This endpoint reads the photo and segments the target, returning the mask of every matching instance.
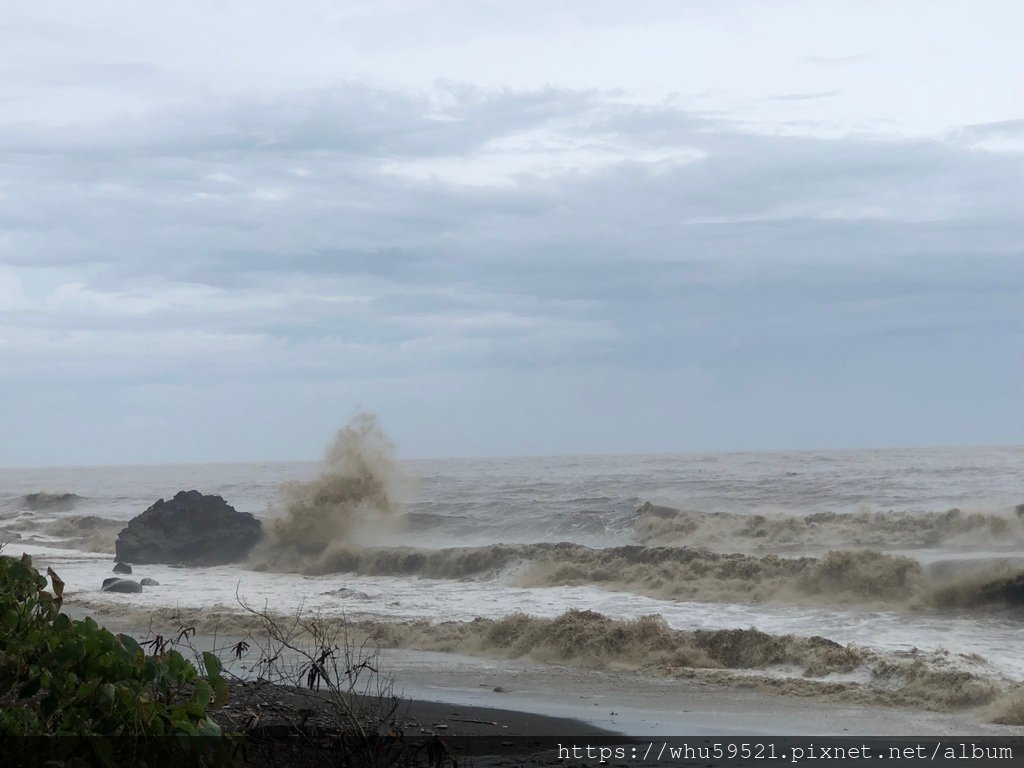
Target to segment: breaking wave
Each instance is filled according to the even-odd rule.
[[[786,694],[939,709],[948,709],[991,702],[1001,691],[1001,685],[980,657],[959,656],[945,651],[887,654],[856,646],[844,646],[821,636],[771,635],[755,628],[687,631],[671,629],[659,614],[631,620],[617,620],[589,610],[572,610],[552,619],[517,614],[501,619],[479,619],[461,623],[372,623],[364,627],[370,638],[383,645],[512,657],[527,657],[538,661],[599,668],[632,669],[668,677],[693,677],[768,688]]]
[[[97,516],[72,516],[60,518],[43,526],[44,533],[59,540],[56,545],[61,547],[95,552],[114,553],[117,536],[126,524],[124,520],[114,520]]]
[[[15,519],[0,528],[0,541],[6,536],[10,536],[24,543],[35,543],[51,547],[80,550],[90,552],[113,553],[118,534],[125,527],[125,521],[89,515],[73,515],[60,517],[56,519],[39,521],[32,517]]]
[[[634,535],[637,542],[648,545],[708,547],[717,551],[804,551],[835,547],[838,542],[845,548],[905,549],[943,546],[988,546],[1009,547],[1024,544],[1024,504],[1004,514],[988,513],[966,513],[958,509],[939,512],[862,511],[857,513],[822,512],[804,515],[748,515],[724,512],[706,513],[655,505],[647,502],[637,511],[634,523]]]
[[[1018,687],[1014,690],[1009,692],[995,700],[988,706],[987,719],[991,722],[1010,725],[1024,726],[1024,687]]]
[[[522,584],[532,586],[596,584],[670,599],[752,602],[801,599],[828,604],[904,604],[924,591],[927,582],[917,560],[870,551],[833,551],[822,557],[787,558],[774,555],[720,554],[704,549],[623,547],[600,550],[582,550],[569,560],[536,561],[521,575]]]
[[[969,561],[960,570],[955,562],[943,562],[944,569],[925,569],[916,559],[868,550],[838,550],[819,557],[788,558],[776,555],[719,554],[706,549],[629,546],[595,549],[572,543],[538,544],[422,549],[407,547],[330,547],[302,571],[311,575],[346,572],[372,576],[417,576],[439,579],[472,579],[505,577],[518,586],[533,587],[589,585],[677,600],[740,602],[796,601],[834,606],[843,605],[914,608],[973,608],[1003,605],[1024,606],[1024,571],[1018,561],[1008,559],[980,565]]]
[[[854,645],[842,645],[824,637],[766,633],[757,629],[689,630],[672,629],[659,614],[627,620],[614,619],[590,610],[571,610],[551,619],[517,613],[502,618],[439,622],[420,620],[392,621],[376,619],[344,620],[346,635],[354,643],[370,642],[381,647],[457,653],[500,658],[527,658],[538,662],[595,669],[626,670],[667,678],[692,679],[783,694],[868,705],[906,706],[934,710],[947,710],[988,704],[1008,718],[1007,682],[980,656],[953,653],[947,650],[886,652]],[[187,625],[228,640],[261,630],[262,619],[245,611],[209,609],[198,611],[166,608],[143,612],[132,618],[136,626],[151,626],[151,631]],[[123,620],[136,607],[112,606]]]

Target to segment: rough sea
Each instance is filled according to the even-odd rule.
[[[243,631],[244,603],[285,615],[301,610],[345,617],[384,645],[608,669],[632,669],[650,676],[703,679],[806,697],[944,710],[973,707],[1005,721],[1024,678],[1024,456],[1020,446],[854,451],[386,461],[387,503],[331,496],[315,546],[296,549],[287,525],[301,488],[344,487],[358,473],[377,472],[378,455],[353,463],[336,450],[326,463],[272,463],[0,469],[0,538],[7,554],[32,553],[37,565],[51,566],[65,579],[69,605],[139,624],[175,613],[227,633]],[[161,582],[139,594],[106,594],[98,587],[111,572],[115,539],[122,526],[157,500],[191,488],[221,496],[238,510],[252,513],[277,532],[277,540],[244,564],[204,568],[139,564],[134,573]]]

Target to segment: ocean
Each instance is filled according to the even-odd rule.
[[[325,463],[245,463],[0,469],[0,538],[7,554],[32,553],[38,565],[53,567],[67,584],[68,605],[136,624],[176,616],[230,633],[244,631],[245,604],[282,615],[303,611],[343,617],[385,646],[592,668],[627,669],[653,677],[705,680],[803,697],[943,710],[983,707],[989,719],[1007,718],[1024,678],[1024,487],[1024,447],[420,460],[393,460],[385,444],[350,443],[333,447]],[[98,589],[111,570],[117,531],[155,501],[189,488],[223,496],[228,503],[263,520],[273,540],[244,564],[203,568],[139,564],[134,573],[161,582],[139,594],[110,594]]]

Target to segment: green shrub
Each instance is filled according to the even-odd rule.
[[[76,621],[61,613],[64,585],[52,568],[43,577],[24,554],[19,560],[0,555],[0,765],[30,765],[52,760],[58,764],[118,766],[130,764],[226,765],[234,753],[232,742],[207,715],[207,707],[223,705],[229,693],[217,657],[204,653],[205,676],[177,651],[155,646],[149,656],[132,637],[107,631],[90,618]]]

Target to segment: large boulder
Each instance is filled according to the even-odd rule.
[[[143,591],[142,585],[134,580],[119,578],[104,579],[101,590],[105,592],[122,593],[139,593]]]
[[[195,490],[178,492],[170,501],[159,500],[145,511],[131,520],[126,528],[121,531],[115,544],[117,560],[138,564],[157,563],[196,565],[219,565],[243,560],[262,535],[262,525],[252,514],[238,512],[218,495],[205,495]]]

